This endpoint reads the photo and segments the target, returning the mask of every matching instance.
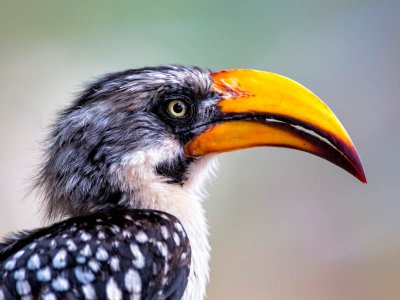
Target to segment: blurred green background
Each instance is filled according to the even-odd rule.
[[[31,177],[40,159],[41,142],[56,111],[68,103],[85,83],[103,73],[144,66],[171,63],[197,65],[215,70],[234,68],[252,68],[272,71],[293,78],[308,87],[328,103],[348,130],[363,160],[369,184],[363,185],[340,169],[316,157],[291,150],[266,148],[243,151],[221,155],[219,176],[209,187],[210,195],[205,205],[210,222],[212,251],[211,282],[208,288],[208,299],[400,299],[400,203],[399,160],[400,144],[399,122],[400,104],[400,1],[353,1],[282,0],[278,1],[114,1],[1,1],[0,20],[0,237],[9,231],[32,228],[40,224],[37,197],[28,193]]]

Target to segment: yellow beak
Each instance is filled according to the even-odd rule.
[[[292,80],[279,75],[267,72],[251,70],[228,70],[211,74],[213,81],[213,91],[218,95],[217,106],[219,113],[219,118],[206,127],[203,131],[193,137],[185,146],[185,155],[190,156],[198,156],[210,153],[215,153],[260,146],[273,146],[293,148],[311,153],[326,159],[346,170],[366,184],[366,179],[363,168],[355,147],[346,131],[337,118],[327,105],[309,90]]]

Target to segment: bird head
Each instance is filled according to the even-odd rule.
[[[74,103],[60,114],[54,125],[45,154],[45,161],[39,173],[37,184],[44,193],[49,215],[79,215],[129,203],[139,207],[152,186],[163,187],[172,186],[176,189],[190,190],[202,176],[198,173],[208,165],[213,154],[259,146],[273,146],[293,148],[311,153],[331,161],[365,182],[365,175],[354,145],[343,127],[330,109],[314,94],[299,84],[287,78],[272,73],[250,70],[231,70],[212,73],[208,70],[195,67],[170,66],[132,70],[106,75],[87,87]]]

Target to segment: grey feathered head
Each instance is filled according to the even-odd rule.
[[[78,215],[119,205],[127,194],[134,195],[142,184],[152,184],[140,181],[150,174],[170,184],[184,185],[190,165],[194,162],[195,158],[186,158],[183,154],[183,145],[190,137],[190,127],[213,112],[208,109],[199,109],[201,102],[207,100],[213,101],[214,95],[210,90],[212,82],[208,70],[195,67],[171,66],[163,66],[131,70],[105,75],[89,86],[71,106],[61,112],[49,137],[43,166],[40,170],[37,183],[47,204],[47,211],[50,218],[62,215]],[[133,178],[127,178],[135,172],[137,182],[129,182]],[[187,113],[180,117],[183,109]]]

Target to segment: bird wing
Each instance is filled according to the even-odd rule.
[[[191,255],[189,240],[179,220],[173,216],[162,212],[151,210],[122,210],[109,213],[102,213],[74,218],[31,232],[24,232],[7,240],[0,245],[0,300],[21,298],[28,299],[146,299],[180,299],[187,285]]]

